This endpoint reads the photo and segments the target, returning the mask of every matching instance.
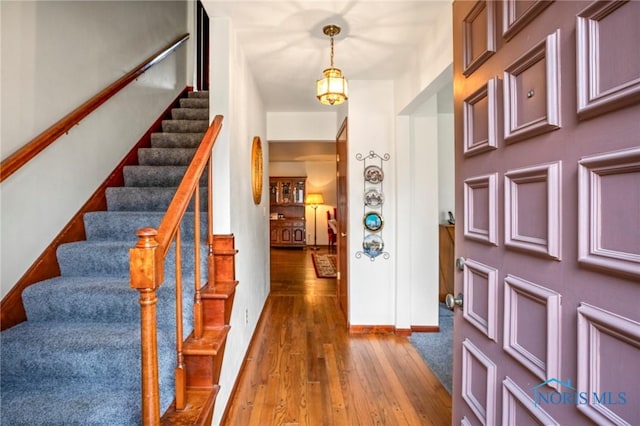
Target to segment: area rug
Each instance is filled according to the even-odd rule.
[[[451,395],[452,387],[452,371],[453,349],[453,312],[446,308],[443,303],[439,305],[439,323],[440,331],[436,333],[413,333],[409,336],[409,340],[418,351],[429,367]]]
[[[313,253],[311,254],[317,278],[336,278],[337,275],[336,270],[336,256],[331,254],[319,254]]]

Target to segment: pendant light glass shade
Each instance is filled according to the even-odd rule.
[[[348,97],[348,87],[346,79],[342,75],[341,70],[336,68],[328,68],[323,71],[324,78],[317,80],[316,95],[321,103],[327,105],[338,105],[343,103]]]
[[[325,69],[323,72],[324,77],[316,81],[316,96],[321,103],[327,105],[340,105],[348,99],[348,87],[347,82],[340,69],[334,67],[333,63],[334,49],[334,43],[333,36],[340,32],[340,27],[333,25],[328,25],[323,28],[323,33],[331,38],[331,63],[330,68]]]

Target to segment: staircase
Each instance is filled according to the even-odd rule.
[[[157,228],[208,126],[208,92],[190,92],[171,113],[172,117],[162,122],[162,132],[151,135],[151,147],[138,149],[138,165],[124,167],[125,186],[108,188],[106,192],[107,210],[84,215],[86,240],[62,245],[56,250],[61,275],[35,284],[25,289],[22,296],[28,320],[1,332],[0,425],[141,425],[141,380],[140,309],[137,292],[129,286],[129,250],[137,243],[136,230],[146,227]],[[230,235],[218,235],[213,238],[215,282],[206,284],[200,293],[204,334],[199,340],[190,335],[194,322],[194,217],[193,202],[181,225],[181,264],[184,336],[188,336],[182,350],[186,389],[186,410],[175,410],[176,330],[175,241],[167,257],[164,282],[157,292],[157,333],[160,409],[163,424],[205,424],[211,420],[235,289],[234,238]],[[206,224],[202,224],[199,239],[204,243],[199,260],[202,272],[208,269]],[[201,192],[201,210],[207,211],[205,172]]]

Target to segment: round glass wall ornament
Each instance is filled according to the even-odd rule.
[[[371,207],[376,207],[382,205],[384,201],[384,195],[375,189],[371,189],[364,194],[364,205]]]
[[[363,221],[364,227],[368,230],[372,232],[377,232],[381,230],[383,226],[383,220],[380,214],[376,212],[367,212],[364,216]]]
[[[374,183],[381,183],[384,178],[384,174],[382,168],[378,166],[374,165],[369,165],[364,170],[364,177],[367,182]]]
[[[363,252],[368,256],[372,258],[376,257],[382,253],[384,248],[384,243],[382,239],[379,235],[371,234],[364,238],[363,243]]]

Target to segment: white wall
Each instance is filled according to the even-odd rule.
[[[266,115],[261,98],[243,52],[239,46],[231,22],[224,18],[211,18],[210,40],[212,48],[211,81],[211,115],[224,114],[223,129],[214,148],[214,178],[215,204],[214,219],[216,233],[234,233],[236,247],[239,251],[236,257],[236,277],[239,282],[236,292],[230,323],[231,330],[227,340],[220,381],[220,391],[216,400],[213,424],[219,424],[268,294],[270,282],[269,269],[269,256],[268,145],[266,135]],[[254,135],[261,137],[264,156],[262,201],[258,206],[253,203],[251,179],[251,146]]]
[[[267,126],[268,132],[267,136],[269,141],[334,141],[337,133],[337,114],[334,110],[330,112],[271,112],[267,113]]]
[[[2,57],[1,94],[1,156],[5,158],[45,129],[180,35],[188,32],[186,2],[6,2],[1,3],[1,53]],[[1,289],[3,297],[61,230],[156,119],[188,83],[186,75],[187,49],[183,47],[135,81],[0,185],[1,215]]]
[[[437,23],[416,47],[416,60],[406,73],[393,82],[350,81],[350,97],[348,105],[349,127],[349,200],[350,218],[349,249],[350,322],[354,325],[392,325],[403,330],[413,326],[429,326],[438,324],[438,236],[439,210],[453,203],[453,161],[447,165],[453,149],[453,120],[451,115],[438,113],[438,92],[451,82],[452,45],[451,38],[451,3],[443,1],[440,5]],[[372,262],[354,258],[362,242],[362,165],[353,158],[357,152],[365,153],[371,150],[386,149],[392,156],[385,171],[384,240],[391,257],[387,260],[380,257]],[[384,105],[383,99],[391,99],[395,102]]]
[[[395,321],[395,298],[396,290],[395,269],[398,258],[396,234],[396,167],[400,167],[395,152],[395,133],[393,104],[388,100],[393,98],[393,81],[350,80],[350,98],[348,108],[349,123],[348,132],[348,192],[349,226],[348,230],[349,286],[349,299],[350,303],[349,322],[352,326],[363,325],[393,325]],[[356,154],[368,155],[371,150],[380,155],[389,154],[391,158],[383,163],[384,176],[383,191],[385,198],[383,209],[384,226],[382,230],[382,237],[385,244],[384,250],[390,254],[388,260],[379,255],[374,262],[366,256],[356,259],[356,253],[362,250],[363,230],[362,221],[364,213],[363,203],[364,183],[364,162],[356,160]]]

